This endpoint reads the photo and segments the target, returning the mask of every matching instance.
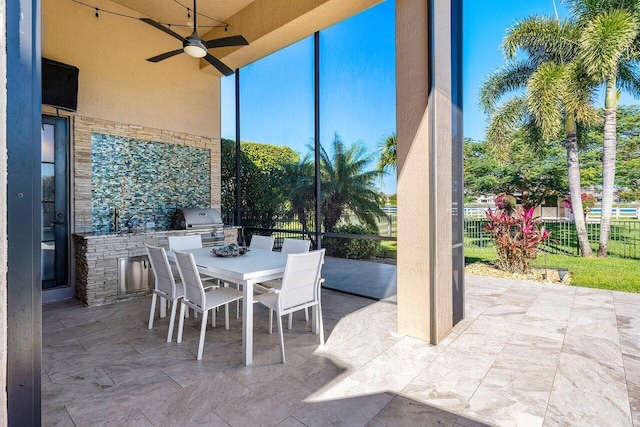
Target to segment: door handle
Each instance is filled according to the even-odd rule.
[[[59,225],[63,225],[65,224],[64,217],[64,213],[62,212],[58,212],[56,215],[57,219],[53,221],[53,224]]]

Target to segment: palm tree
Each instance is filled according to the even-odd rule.
[[[396,133],[394,131],[392,134],[385,137],[384,138],[379,145],[379,148],[381,152],[378,161],[377,167],[381,174],[383,174],[389,171],[397,171],[397,157],[396,153],[397,149]]]
[[[331,148],[331,156],[322,146],[320,155],[322,167],[322,197],[321,208],[324,219],[325,231],[332,231],[347,209],[351,210],[359,219],[372,228],[377,228],[376,218],[385,215],[380,208],[383,197],[376,189],[375,184],[381,173],[377,170],[368,170],[367,167],[374,161],[374,154],[367,154],[365,146],[355,143],[347,148],[336,132]]]
[[[490,75],[481,88],[480,102],[486,113],[490,115],[490,123],[487,133],[488,142],[498,147],[508,144],[513,137],[515,129],[520,128],[528,135],[530,141],[558,138],[564,126],[565,145],[567,154],[568,178],[577,234],[583,257],[592,256],[582,207],[577,137],[577,123],[592,123],[596,114],[590,104],[594,89],[585,79],[584,72],[576,60],[580,29],[575,23],[543,17],[531,17],[518,22],[513,28],[509,29],[502,46],[505,56],[511,61]],[[524,94],[515,96],[499,105],[499,101],[508,93],[524,89]],[[523,60],[515,60],[517,50],[522,50],[527,58]]]
[[[313,164],[308,154],[297,163],[287,163],[283,165],[283,189],[284,197],[291,205],[291,209],[298,219],[301,224],[304,231],[309,231],[308,222],[308,213],[314,210],[314,175]]]
[[[584,30],[579,41],[580,50],[579,55],[587,74],[594,82],[605,85],[603,164],[602,210],[599,245],[597,253],[598,257],[606,257],[610,232],[611,214],[614,189],[617,139],[616,130],[617,113],[620,89],[624,89],[637,97],[640,95],[640,3],[636,0],[566,0]]]

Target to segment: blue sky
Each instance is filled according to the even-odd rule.
[[[321,142],[327,149],[336,131],[346,144],[358,142],[365,144],[370,152],[377,152],[380,141],[395,130],[395,107],[394,0],[388,0],[379,5],[321,32]],[[241,69],[241,140],[289,146],[304,155],[313,136],[313,39],[308,38]],[[554,16],[553,0],[514,1],[510,0],[464,0],[463,36],[464,135],[480,141],[484,136],[487,120],[477,105],[479,87],[490,72],[505,63],[499,45],[508,28],[521,18],[533,15]],[[234,76],[222,78],[222,134],[224,138],[235,139]],[[394,193],[396,184],[394,177],[386,177],[381,188],[387,193]],[[560,0],[555,1],[560,18],[569,15]],[[623,94],[621,104],[637,104],[636,100]],[[600,107],[603,101],[600,96],[595,107]]]

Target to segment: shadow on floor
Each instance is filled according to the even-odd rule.
[[[377,300],[390,300],[395,301],[397,292],[396,283],[396,266],[392,265],[366,261],[346,259],[331,257],[326,257],[322,273],[325,279],[324,288]],[[366,274],[362,273],[366,270]]]

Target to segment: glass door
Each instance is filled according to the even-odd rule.
[[[68,208],[69,204],[68,191],[68,163],[69,129],[67,118],[43,116],[42,122],[41,145],[42,149],[41,166],[41,210],[42,214],[41,237],[41,265],[43,296],[43,302],[72,298],[74,294],[74,289],[69,283],[69,237]]]

